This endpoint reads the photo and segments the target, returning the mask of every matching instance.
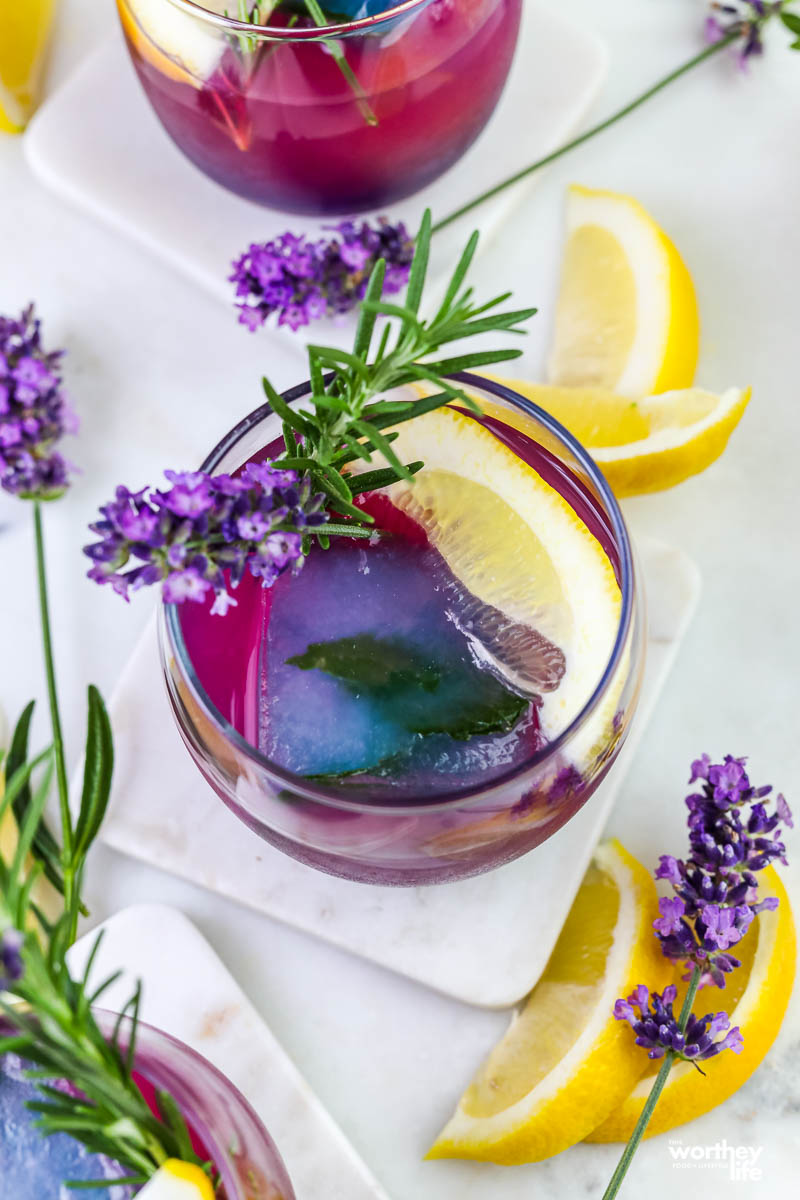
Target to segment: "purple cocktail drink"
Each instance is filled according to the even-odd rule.
[[[348,0],[324,9],[333,26],[324,36],[313,22],[306,0],[288,0],[244,8],[261,24],[249,25],[223,17],[228,4],[193,4],[186,0],[117,0],[132,61],[151,104],[172,140],[201,171],[228,189],[258,203],[293,212],[313,214],[351,213],[379,207],[420,190],[457,161],[482,130],[500,97],[511,63],[519,29],[522,0],[415,0],[369,7],[370,16],[353,21]]]
[[[446,881],[489,869],[536,846],[564,823],[591,794],[618,751],[634,706],[641,667],[641,616],[636,609],[630,548],[616,503],[587,454],[551,419],[508,389],[472,378],[469,387],[484,412],[479,418],[451,408],[410,422],[401,457],[427,463],[411,485],[404,482],[359,500],[374,517],[379,534],[367,543],[337,538],[328,551],[314,549],[298,576],[285,575],[269,590],[246,576],[236,591],[237,606],[220,619],[204,603],[165,608],[163,642],[169,694],[184,738],[204,775],[233,810],[269,841],[313,866],[354,879],[400,884]],[[235,470],[251,459],[275,458],[277,423],[264,408],[240,424],[211,457],[206,469]]]

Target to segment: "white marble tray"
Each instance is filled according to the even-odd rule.
[[[24,140],[28,162],[39,178],[55,192],[136,240],[205,289],[231,304],[230,261],[252,241],[265,240],[287,229],[315,231],[318,223],[312,219],[266,210],[230,194],[206,178],[183,158],[163,131],[140,88],[119,35],[96,54],[38,113]],[[440,216],[558,146],[570,134],[587,111],[605,77],[607,57],[604,46],[594,34],[554,12],[526,3],[520,42],[506,89],[490,124],[464,158],[428,189],[391,207],[391,215],[415,229],[426,205]],[[464,242],[465,227],[481,226],[483,247],[525,194],[531,180],[507,191],[435,238],[431,270],[433,286]],[[346,320],[342,330],[325,324],[325,338],[349,342],[352,334]],[[268,337],[291,338],[285,331],[272,330]]]
[[[160,673],[154,627],[149,628],[130,661],[111,703],[116,742],[115,788],[103,836],[110,846],[202,885],[465,1002],[486,1007],[507,1007],[528,993],[544,967],[653,707],[676,655],[699,594],[698,571],[682,552],[652,540],[639,547],[649,608],[648,658],[642,700],[631,736],[609,776],[580,813],[543,846],[514,863],[474,879],[430,888],[383,888],[336,879],[303,866],[264,843],[225,808],[191,762],[172,719]],[[536,937],[530,935],[529,914],[537,913]]]
[[[104,933],[91,978],[97,982],[123,966],[124,974],[105,994],[103,1004],[113,1010],[126,1002],[136,978],[143,981],[142,1019],[183,1041],[219,1068],[250,1101],[279,1148],[299,1200],[389,1200],[205,939],[180,911],[163,905],[142,904],[121,911],[103,924]],[[95,929],[72,948],[70,959],[74,972],[83,967],[96,937]]]

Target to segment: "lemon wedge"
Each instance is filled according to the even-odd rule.
[[[791,996],[796,964],[796,936],[789,898],[775,870],[771,867],[760,873],[759,896],[775,896],[780,900],[777,910],[761,912],[734,952],[743,965],[729,977],[724,991],[714,988],[701,990],[694,1005],[694,1012],[727,1010],[732,1025],[740,1027],[745,1042],[740,1054],[724,1053],[703,1063],[703,1076],[690,1063],[679,1063],[672,1069],[644,1137],[664,1132],[708,1112],[732,1095],[754,1073],[778,1034]],[[626,1142],[639,1118],[659,1063],[654,1064],[626,1098],[586,1140],[593,1142]],[[679,970],[672,981],[685,990]]]
[[[0,4],[0,130],[13,133],[22,131],[32,113],[36,103],[56,0],[26,0],[19,2],[10,1]]]
[[[538,1161],[556,1154],[585,1137],[610,1112],[617,1108],[644,1070],[647,1061],[625,1027],[612,1016],[615,1001],[643,979],[658,988],[671,971],[653,935],[652,922],[658,911],[656,889],[648,872],[615,840],[601,844],[596,852],[541,979],[465,1093],[455,1113],[429,1152],[428,1158],[461,1157],[506,1164]]]
[[[618,497],[665,490],[708,468],[723,453],[730,437],[742,417],[751,397],[750,388],[731,388],[720,394],[694,388],[666,392],[636,400],[602,389],[558,387],[514,379],[500,379],[503,384],[515,390],[555,417],[589,450]],[[500,416],[507,423],[524,429],[524,419],[511,411],[487,404],[481,397],[481,407]]]
[[[137,1195],[137,1200],[215,1200],[213,1187],[208,1176],[199,1166],[176,1159],[167,1159],[153,1177]]]
[[[693,281],[673,244],[639,203],[627,196],[573,185],[569,190],[567,206],[567,237],[548,373],[551,384],[605,388],[632,397],[687,387],[693,382],[698,357],[699,321]]]
[[[192,16],[164,0],[116,0],[122,27],[129,42],[138,54],[149,62],[168,78],[199,88],[211,76],[221,57],[225,44],[221,34],[212,25]]]
[[[600,679],[611,655],[620,618],[621,594],[610,562],[599,542],[559,493],[474,418],[444,407],[398,426],[394,450],[403,462],[422,460],[425,465],[412,482],[399,481],[384,491],[392,503],[421,525],[459,583],[483,608],[474,621],[495,626],[497,659],[508,677],[524,691],[513,653],[503,653],[504,625],[514,624],[506,645],[518,649],[521,630],[533,630],[564,655],[565,668],[556,688],[544,693],[539,722],[547,736],[554,737],[583,707]],[[493,639],[484,637],[475,648],[481,654]],[[370,469],[374,463],[353,469]]]

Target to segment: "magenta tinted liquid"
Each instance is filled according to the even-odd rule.
[[[136,0],[118,0],[130,53],[143,88],[171,139],[201,171],[228,189],[258,203],[288,211],[313,214],[351,213],[378,207],[418,191],[455,163],[480,133],[498,101],[510,67],[519,29],[521,0],[434,0],[368,32],[354,33],[337,40],[352,80],[345,78],[336,55],[322,42],[282,40],[246,43],[208,23],[182,14],[163,35],[136,22]],[[268,18],[273,27],[308,19],[306,6],[285,0]]]

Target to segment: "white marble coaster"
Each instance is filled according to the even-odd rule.
[[[389,1200],[205,939],[181,912],[168,906],[143,904],[124,909],[103,924],[104,935],[91,975],[96,983],[123,966],[125,974],[104,994],[103,1005],[113,1010],[126,1002],[136,978],[143,981],[142,1019],[183,1041],[221,1070],[251,1103],[276,1142],[299,1200]],[[73,971],[83,968],[98,931],[94,930],[79,941],[69,954]]]
[[[267,210],[232,195],[204,177],[177,150],[162,129],[141,90],[119,35],[98,53],[39,111],[24,140],[29,164],[42,181],[60,195],[139,242],[208,291],[231,304],[230,261],[253,240],[263,241],[287,229],[316,231],[316,220]],[[569,136],[588,109],[605,77],[607,54],[597,36],[552,11],[526,4],[518,49],[506,89],[492,120],[468,153],[438,181],[417,195],[391,206],[391,215],[415,229],[426,206],[441,216],[558,146]],[[435,238],[431,270],[433,287],[463,244],[466,228],[481,227],[483,250],[492,234],[524,195],[530,181],[509,190]],[[349,344],[352,334],[347,320],[339,330],[326,324],[324,337]],[[286,331],[272,330],[270,337],[290,338]]]
[[[116,742],[115,788],[103,836],[109,845],[213,890],[465,1002],[486,1007],[507,1007],[528,993],[544,967],[649,716],[673,662],[699,594],[699,576],[695,566],[680,550],[649,540],[639,547],[648,603],[648,657],[640,709],[630,737],[611,773],[581,812],[545,844],[519,860],[483,876],[451,884],[422,888],[385,888],[340,880],[301,865],[260,840],[223,805],[193,765],[176,729],[161,679],[154,625],[150,625],[126,669],[111,703]],[[531,936],[530,913],[536,913],[536,936]]]

